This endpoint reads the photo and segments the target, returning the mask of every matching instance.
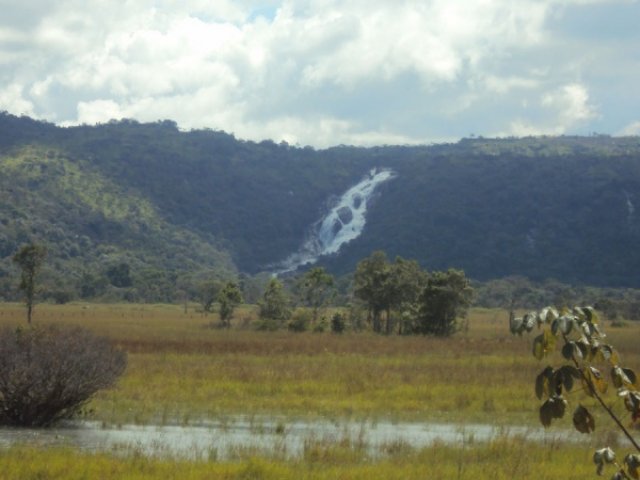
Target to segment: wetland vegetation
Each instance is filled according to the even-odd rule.
[[[530,382],[542,366],[530,355],[530,339],[510,336],[508,312],[496,309],[471,309],[467,329],[449,338],[377,335],[369,332],[322,333],[254,330],[260,319],[257,306],[239,306],[231,329],[210,329],[213,314],[206,317],[195,311],[195,306],[157,305],[71,303],[64,305],[39,304],[36,320],[39,324],[81,325],[110,339],[129,354],[127,370],[113,389],[101,391],[88,404],[83,417],[109,428],[132,426],[198,426],[207,421],[230,422],[240,415],[250,419],[274,419],[283,431],[294,421],[452,423],[457,425],[490,424],[499,429],[517,426],[538,429],[538,402]],[[230,457],[220,458],[214,452],[206,459],[148,456],[134,445],[106,451],[81,451],[71,446],[42,446],[21,442],[0,447],[0,478],[91,478],[96,471],[103,478],[370,478],[489,478],[559,478],[584,478],[593,474],[591,446],[621,442],[604,417],[597,416],[598,431],[590,436],[572,433],[579,443],[561,441],[552,437],[542,442],[525,433],[517,436],[499,435],[486,442],[470,436],[456,446],[442,442],[419,446],[406,441],[388,442],[373,455],[365,437],[347,436],[334,439],[308,437],[299,456],[291,457],[280,451],[240,448]],[[640,352],[637,348],[640,326],[634,321],[621,328],[608,328],[609,338],[632,369],[640,367]],[[0,325],[12,327],[24,323],[24,305],[4,303],[0,309]],[[551,426],[551,432],[565,432],[561,426]]]

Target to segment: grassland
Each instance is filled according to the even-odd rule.
[[[231,331],[210,328],[218,320],[170,305],[108,305],[72,304],[63,306],[38,305],[34,320],[41,323],[58,322],[81,324],[112,339],[129,353],[129,368],[114,389],[100,393],[88,406],[89,417],[107,424],[184,424],[234,415],[275,415],[289,417],[355,418],[424,421],[477,422],[497,425],[537,425],[538,401],[533,394],[534,377],[548,363],[540,363],[531,356],[531,338],[512,337],[508,332],[506,311],[472,310],[468,330],[446,340],[424,337],[385,337],[363,333],[332,334],[326,333],[255,332],[250,326],[255,314],[249,306],[237,312]],[[23,445],[0,450],[0,478],[98,478],[92,469],[112,472],[100,478],[381,478],[525,478],[582,478],[593,473],[589,458],[591,450],[575,445],[546,445],[519,439],[498,439],[491,443],[471,444],[462,449],[440,444],[420,450],[401,444],[380,458],[371,458],[355,445],[318,444],[310,446],[300,460],[246,456],[235,461],[192,462],[149,459],[137,454],[122,458],[105,454],[81,454],[69,449],[39,449]],[[620,350],[626,366],[640,370],[640,325],[631,324],[621,329],[606,328],[612,344]],[[24,323],[24,309],[19,305],[0,305],[0,326]],[[597,417],[599,438],[591,444],[611,440],[608,420]],[[571,402],[592,403],[577,391]],[[569,419],[562,426],[569,429]]]
[[[370,459],[358,449],[343,445],[319,445],[309,448],[301,459],[289,460],[251,456],[233,461],[201,461],[193,462],[152,458],[136,455],[121,457],[105,454],[81,454],[69,449],[38,449],[31,447],[15,447],[8,450],[0,450],[0,477],[4,480],[54,480],[115,479],[139,480],[164,479],[197,480],[212,479],[333,480],[337,479],[388,480],[437,479],[510,480],[515,478],[544,480],[559,479],[575,480],[595,477],[595,470],[590,460],[591,452],[587,449],[569,445],[553,444],[541,445],[517,439],[499,440],[488,443],[458,447],[439,444],[418,451],[404,445],[378,459]]]

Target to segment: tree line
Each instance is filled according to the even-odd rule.
[[[376,251],[359,262],[353,277],[347,308],[334,312],[329,319],[325,316],[326,310],[336,295],[335,279],[321,267],[312,268],[293,281],[291,290],[306,310],[295,317],[292,308],[292,301],[282,281],[276,278],[271,278],[258,304],[261,327],[269,329],[276,329],[287,325],[291,330],[322,329],[324,321],[333,332],[342,332],[348,326],[354,329],[370,328],[373,332],[381,334],[417,334],[441,336],[450,336],[464,325],[467,309],[471,303],[473,290],[463,271],[451,269],[444,271],[428,272],[422,269],[415,260],[406,260],[398,256],[392,263],[383,251]]]
[[[374,202],[367,214],[367,227],[359,238],[343,248],[337,256],[323,260],[323,265],[334,274],[351,274],[360,259],[381,248],[441,271],[453,265],[482,282],[518,274],[542,283],[548,278],[562,279],[565,283],[639,288],[637,271],[640,266],[638,196],[640,190],[639,137],[534,137],[518,139],[468,139],[447,145],[360,148],[341,146],[319,151],[270,142],[245,142],[223,132],[207,130],[179,131],[171,121],[142,124],[129,120],[101,125],[66,128],[0,113],[0,297],[11,301],[10,257],[20,244],[31,239],[51,243],[49,276],[50,294],[62,300],[70,294],[103,301],[174,302],[177,283],[187,283],[195,270],[256,273],[296,251],[312,223],[331,199],[345,191],[376,165],[391,168],[398,174],[395,180],[380,187],[382,201]],[[123,263],[130,267],[130,282],[117,271]]]
[[[285,327],[295,331],[322,330],[328,325],[335,332],[344,332],[348,322],[353,329],[362,329],[368,326],[373,332],[381,334],[416,334],[448,336],[456,332],[463,323],[474,292],[463,271],[451,269],[445,271],[427,272],[414,260],[406,260],[400,257],[391,262],[383,251],[376,251],[359,262],[355,270],[344,308],[335,311],[330,319],[326,318],[328,307],[336,305],[337,287],[335,278],[322,267],[315,267],[296,277],[282,281],[274,276],[267,281],[257,302],[260,329],[273,330]],[[246,300],[242,292],[248,287],[237,280],[212,280],[201,283],[198,296],[201,312],[205,315],[217,311],[222,328],[230,328],[235,309]],[[38,287],[38,278],[48,252],[43,246],[31,243],[23,246],[12,258],[20,271],[20,282],[18,288],[22,293],[27,309],[27,322],[31,323]],[[126,287],[129,281],[129,270],[124,264],[110,272],[119,285]],[[185,311],[188,307],[189,294],[184,292]],[[295,305],[305,307],[295,312]]]

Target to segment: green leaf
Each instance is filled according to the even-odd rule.
[[[634,417],[640,417],[640,393],[635,391],[626,391],[620,395],[624,396],[624,400],[625,406],[629,412],[631,412]]]
[[[593,387],[598,393],[603,394],[608,390],[608,385],[602,374],[599,370],[594,367],[589,366],[582,369],[585,378],[590,382]],[[589,395],[593,395],[588,385],[585,385],[585,389]]]
[[[565,414],[567,403],[565,399],[560,395],[554,395],[543,403],[539,411],[540,421],[545,428],[550,426],[552,419],[557,418],[562,418]]]
[[[595,429],[595,421],[593,417],[587,409],[583,406],[579,405],[574,412],[573,417],[573,423],[576,429],[580,432],[586,434],[593,432]]]
[[[629,454],[625,456],[624,462],[627,468],[628,473],[634,479],[638,480],[640,477],[640,455],[636,454]]]
[[[521,317],[513,317],[513,315],[510,319],[510,332],[515,335],[522,335],[524,328],[523,318]]]
[[[558,311],[553,307],[548,306],[548,307],[543,308],[540,312],[538,317],[542,323],[546,323],[549,324],[559,316]]]
[[[635,386],[637,382],[637,377],[635,373],[632,369],[626,368],[622,368],[622,370],[625,374],[631,383],[631,384]]]
[[[540,408],[539,413],[540,420],[542,425],[546,428],[546,427],[550,426],[553,418],[553,407],[550,399],[546,400]]]
[[[535,392],[538,399],[540,400],[544,397],[550,395],[550,389],[549,387],[551,379],[552,379],[554,370],[551,366],[547,366],[536,378],[535,387]]]
[[[582,378],[579,372],[575,367],[568,365],[564,365],[554,373],[554,380],[556,384],[563,386],[566,391],[571,391],[573,387],[574,383],[574,379]]]
[[[614,365],[619,364],[619,359],[618,355],[615,351],[611,345],[601,344],[597,348],[596,358],[601,361],[610,363]]]
[[[580,328],[585,336],[590,339],[592,337],[597,333],[594,327],[594,325],[587,321],[582,321],[584,322],[580,323]]]
[[[618,366],[614,366],[611,370],[611,376],[613,385],[617,388],[620,388],[632,386],[635,382],[635,375],[633,371],[629,369],[624,369]],[[630,378],[632,376],[633,380]]]
[[[581,353],[582,358],[588,358],[588,357],[590,353],[590,346],[586,340],[577,340],[579,341],[575,342],[576,346],[577,346]]]
[[[574,317],[569,315],[564,315],[553,321],[552,326],[552,330],[555,335],[558,331],[565,335],[569,334],[573,328],[575,321]]]
[[[523,318],[523,325],[524,329],[528,332],[532,331],[536,325],[537,321],[537,317],[535,313],[536,312],[529,312],[531,313],[525,315]]]
[[[568,360],[572,360],[574,359],[578,361],[582,360],[583,356],[582,351],[574,341],[566,342],[561,351],[563,357]]]
[[[553,418],[562,418],[565,414],[567,403],[565,399],[560,395],[556,395],[551,398],[551,406],[552,410]]]
[[[539,335],[534,339],[533,346],[533,353],[534,357],[540,360],[554,349],[556,342],[556,338],[549,329],[545,329],[543,333]]]
[[[625,470],[620,470],[614,474],[611,478],[611,480],[629,480],[629,478],[624,471]]]
[[[597,325],[599,322],[599,317],[596,311],[593,307],[589,306],[588,307],[584,307],[583,310],[588,321],[592,323]]]
[[[595,451],[593,458],[593,460],[597,467],[597,471],[598,475],[601,475],[605,464],[610,464],[614,462],[616,457],[614,452],[610,447],[606,447]]]

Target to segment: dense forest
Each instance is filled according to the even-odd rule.
[[[362,235],[320,263],[338,276],[353,272],[358,261],[376,250],[416,260],[428,270],[463,269],[471,279],[485,281],[516,275],[540,282],[552,279],[566,284],[617,287],[640,287],[640,219],[636,210],[640,200],[640,137],[535,137],[515,139],[468,138],[454,144],[424,146],[336,147],[324,150],[273,143],[243,141],[221,131],[205,130],[181,131],[171,120],[145,124],[127,119],[102,125],[61,128],[48,123],[4,113],[0,115],[0,297],[15,298],[15,271],[10,258],[21,245],[32,240],[45,244],[49,252],[45,280],[50,289],[88,298],[95,296],[155,300],[171,300],[178,291],[188,294],[197,283],[210,278],[250,277],[268,269],[298,249],[314,224],[339,196],[374,167],[392,168],[397,178],[380,186],[372,202]]]

